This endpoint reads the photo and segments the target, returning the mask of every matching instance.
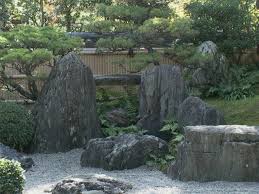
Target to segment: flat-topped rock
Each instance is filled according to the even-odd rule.
[[[179,179],[183,181],[248,181],[255,182],[259,181],[259,127],[253,126],[238,126],[240,125],[227,126],[221,125],[223,126],[199,126],[185,127],[185,139],[179,146],[176,161],[168,168],[168,173],[172,178]]]

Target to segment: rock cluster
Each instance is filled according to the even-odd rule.
[[[210,107],[198,97],[188,97],[185,83],[180,67],[176,65],[163,65],[157,66],[148,69],[143,72],[141,81],[140,90],[140,97],[139,118],[138,126],[141,128],[149,131],[149,134],[156,135],[158,134],[165,120],[174,120],[178,122],[183,126],[192,125],[220,125],[225,124],[223,116],[219,111],[212,107]]]

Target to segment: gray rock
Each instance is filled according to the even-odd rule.
[[[214,85],[218,83],[224,79],[227,78],[228,74],[228,69],[229,65],[227,63],[226,57],[221,53],[218,50],[218,48],[216,44],[211,41],[205,41],[198,47],[197,51],[203,55],[204,56],[208,57],[208,61],[207,59],[206,62],[201,62],[200,64],[196,64],[200,67],[194,71],[192,75],[192,78],[190,84],[191,86],[200,87],[204,88],[207,85]]]
[[[115,170],[130,169],[138,167],[145,164],[150,154],[158,155],[163,154],[167,151],[168,147],[166,142],[158,138],[153,136],[132,134],[124,134],[116,137],[112,137],[95,139],[90,140],[83,153],[81,157],[81,166],[86,167],[94,167],[103,168],[107,170]]]
[[[192,86],[201,86],[201,87],[205,85],[205,86],[209,84],[210,84],[210,82],[207,74],[205,69],[201,68],[197,68],[199,69],[196,69],[192,75],[192,83],[191,81]]]
[[[203,55],[207,54],[216,55],[218,51],[217,45],[213,42],[211,41],[206,41],[202,43],[198,48],[198,50],[199,52],[205,54]]]
[[[176,118],[179,106],[184,100],[187,96],[187,93],[184,81],[182,76],[180,67],[175,65],[160,65],[148,69],[143,72],[141,77],[140,96],[139,119],[138,126],[143,129],[156,131],[161,128],[164,120],[169,119],[174,119]]]
[[[97,116],[96,107],[96,97],[95,84],[92,73],[89,67],[85,65],[75,53],[69,53],[68,55],[64,56],[52,70],[48,79],[42,90],[42,92],[32,112],[34,116],[36,131],[34,142],[32,147],[33,151],[50,153],[55,152],[64,152],[74,148],[81,147],[87,143],[89,139],[93,138],[100,137],[101,133]]]
[[[114,125],[121,127],[125,127],[129,125],[129,121],[127,111],[123,110],[125,109],[118,108],[120,109],[115,109],[106,113],[106,119],[112,123]]]
[[[52,191],[52,194],[102,194],[100,193],[107,194],[121,194],[126,192],[131,189],[132,189],[132,185],[124,183],[115,179],[109,177],[105,177],[94,175],[90,176],[81,176],[69,178],[62,181],[56,185]]]
[[[214,108],[210,107],[203,101],[200,98],[196,97],[189,97],[180,105],[177,119],[178,123],[183,126],[187,126],[206,125],[221,125],[225,124],[225,120],[224,119],[223,114]]]
[[[21,153],[18,153],[16,150],[4,145],[1,142],[0,145],[0,159],[3,158],[10,160],[14,160],[20,162],[23,169],[27,170],[31,168],[34,164],[32,158],[30,158]]]
[[[194,127],[185,127],[185,139],[178,148],[178,152],[175,163],[170,166],[168,173],[171,177],[185,181],[244,181],[259,182],[259,176],[259,127],[249,126],[196,126]]]

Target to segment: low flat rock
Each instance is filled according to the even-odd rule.
[[[101,138],[95,139],[90,140],[86,147],[81,157],[81,166],[86,167],[92,167],[103,168],[107,170],[115,170],[130,169],[138,167],[145,164],[150,154],[157,155],[165,153],[168,149],[167,144],[165,141],[153,136],[146,135],[128,134],[124,134],[116,137]]]
[[[10,160],[14,160],[20,162],[23,169],[27,170],[33,166],[34,164],[32,158],[26,156],[21,153],[17,152],[16,150],[4,145],[5,144],[0,143],[0,159],[3,158]]]
[[[121,194],[126,192],[131,189],[132,189],[132,185],[122,182],[110,177],[98,175],[90,175],[86,176],[78,176],[70,178],[68,178],[60,182],[56,185],[52,191],[52,194]]]
[[[180,145],[178,149],[178,153],[176,158],[176,162],[171,165],[168,170],[168,175],[175,179],[179,179],[183,181],[233,181],[238,182],[242,181],[259,182],[259,127],[251,126],[240,126],[236,125],[232,126],[223,126],[199,126],[185,127],[185,140]]]

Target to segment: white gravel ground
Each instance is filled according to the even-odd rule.
[[[193,193],[216,194],[222,193],[226,194],[230,193],[241,194],[259,194],[259,183],[238,183],[216,182],[205,183],[189,182],[186,183],[178,181],[172,180],[162,173],[158,171],[150,169],[146,167],[141,167],[133,170],[113,171],[111,172],[100,169],[92,168],[80,168],[80,158],[82,151],[80,148],[66,153],[50,154],[39,154],[31,155],[36,165],[32,169],[25,173],[26,179],[25,194],[46,194],[46,192],[50,190],[51,186],[57,182],[67,177],[75,175],[98,174],[104,174],[132,184],[134,189],[127,193],[132,194],[172,194]]]

